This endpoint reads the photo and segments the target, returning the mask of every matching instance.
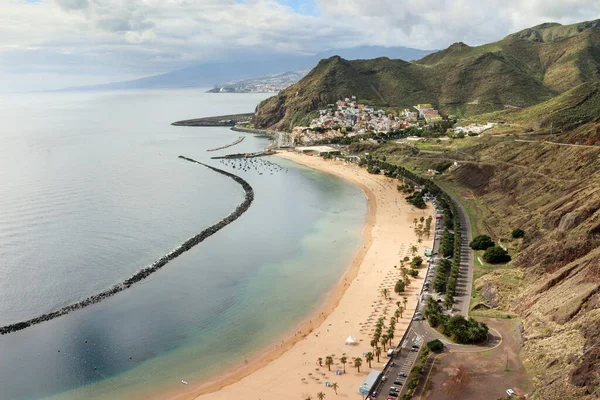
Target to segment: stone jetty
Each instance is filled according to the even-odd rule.
[[[234,146],[242,142],[245,138],[244,136],[240,136],[237,140],[227,145],[211,149],[208,149],[207,152],[211,152],[223,149]]]
[[[244,212],[248,210],[254,199],[254,193],[253,189],[245,180],[238,176],[217,168],[202,163],[188,157],[180,156],[178,158],[201,165],[234,180],[244,189],[245,193],[244,199],[231,214],[220,221],[187,240],[182,244],[171,251],[154,262],[149,266],[144,268],[126,280],[106,290],[91,296],[79,302],[64,307],[59,310],[36,317],[29,320],[0,327],[0,334],[4,335],[13,332],[21,330],[33,325],[59,317],[73,311],[84,308],[90,305],[97,303],[130,287],[134,284],[143,280],[153,273],[164,266],[169,262],[200,243],[240,217]]]

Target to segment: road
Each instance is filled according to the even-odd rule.
[[[535,143],[540,144],[540,143],[560,146],[575,147],[592,148],[596,148],[594,147],[596,146],[565,143],[552,142],[548,141],[527,140],[523,139],[517,139],[513,140],[516,142]]]
[[[461,256],[461,266],[457,283],[455,299],[455,303],[452,310],[452,314],[459,314],[468,317],[471,295],[472,295],[473,277],[474,253],[469,244],[472,240],[471,224],[465,210],[455,199],[451,197],[455,205],[458,212],[461,225],[461,235],[462,239]],[[435,278],[437,257],[434,257],[433,265],[430,265],[427,272],[427,277],[426,281],[430,281],[432,285]],[[423,289],[420,303],[416,310],[422,312],[425,305],[425,297],[434,295],[433,290],[430,291]],[[439,248],[440,242],[436,234],[433,249],[434,254],[439,252]]]
[[[451,197],[459,214],[461,225],[461,235],[462,239],[461,256],[461,266],[457,284],[457,288],[455,298],[455,303],[452,310],[455,314],[457,313],[462,315],[468,317],[473,284],[474,251],[468,246],[472,239],[472,231],[470,221],[466,212],[457,200]]]
[[[392,359],[395,364],[388,369],[384,371],[385,380],[380,380],[371,398],[385,399],[389,397],[390,387],[395,387],[399,389],[399,397],[406,392],[406,378],[413,366],[419,353],[419,350],[423,344],[422,338],[411,329],[406,336],[404,341],[396,350]],[[416,346],[413,352],[413,346]]]

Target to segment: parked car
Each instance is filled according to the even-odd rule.
[[[407,377],[407,373],[403,372],[401,372],[397,374],[399,375],[397,376]]]
[[[398,380],[396,380],[395,379],[394,384],[400,386],[402,385],[402,382]]]
[[[506,391],[507,395],[511,397],[515,395],[515,391],[512,389],[507,389]]]
[[[390,392],[398,392],[399,390],[399,389],[393,386],[390,387]]]

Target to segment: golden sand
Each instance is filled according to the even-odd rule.
[[[372,175],[356,165],[288,152],[283,152],[278,156],[345,179],[359,186],[365,193],[368,199],[368,219],[363,232],[364,240],[351,265],[318,313],[310,317],[292,332],[289,337],[265,352],[261,358],[242,364],[239,368],[198,387],[190,387],[187,392],[172,396],[173,400],[194,399],[209,400],[251,399],[271,400],[315,398],[318,392],[323,391],[329,399],[335,396],[333,389],[325,386],[325,382],[338,383],[337,396],[341,398],[362,399],[357,390],[370,370],[363,354],[372,350],[369,344],[378,318],[386,313],[387,320],[393,316],[397,302],[407,298],[407,310],[396,326],[394,347],[398,342],[409,324],[424,280],[425,268],[421,268],[419,277],[412,280],[406,292],[401,295],[393,293],[394,285],[400,277],[399,260],[405,256],[412,256],[410,249],[412,245],[418,245],[421,256],[424,249],[432,246],[432,239],[425,239],[419,245],[413,227],[413,219],[433,215],[432,207],[422,210],[414,208],[404,200],[404,195],[395,189],[399,181],[379,175]],[[319,366],[316,360],[333,354],[334,362],[330,372],[325,365]],[[345,374],[336,375],[335,370],[344,369],[338,358],[345,354],[348,359]],[[379,362],[373,360],[372,367],[381,370],[387,358],[383,353]],[[351,359],[361,356],[363,363],[359,373],[353,365]],[[359,343],[353,346],[344,344],[349,335],[355,337]],[[380,292],[384,287],[389,290],[391,299],[385,300]]]

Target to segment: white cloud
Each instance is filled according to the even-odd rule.
[[[248,48],[264,52],[316,52],[328,49],[365,44],[425,48],[442,48],[458,40],[475,45],[499,39],[509,33],[547,21],[569,23],[600,18],[600,2],[595,0],[457,0],[310,0],[310,9],[317,8],[317,16],[295,11],[289,4],[298,4],[287,0],[123,0],[44,0],[37,2],[18,0],[0,0],[0,74],[18,77],[20,73],[54,74],[61,70],[66,74],[93,75],[95,81],[104,77],[107,81],[175,69]]]

